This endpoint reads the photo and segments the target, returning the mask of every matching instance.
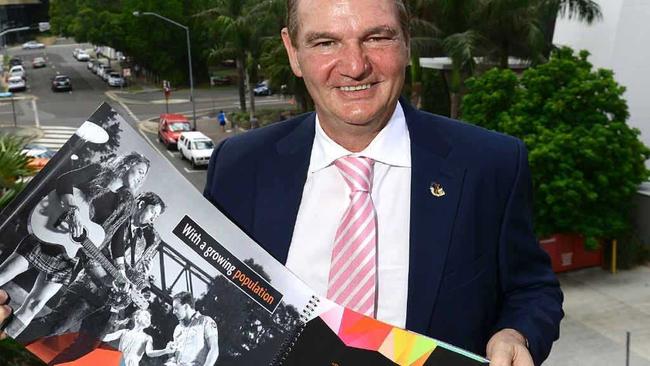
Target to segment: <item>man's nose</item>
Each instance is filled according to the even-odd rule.
[[[367,54],[362,46],[358,44],[350,44],[343,47],[338,66],[338,70],[341,75],[354,79],[363,79],[369,71],[371,66],[370,66]]]

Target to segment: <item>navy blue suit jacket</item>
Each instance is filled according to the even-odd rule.
[[[406,328],[428,335],[480,354],[485,354],[486,343],[494,332],[504,328],[515,328],[527,338],[536,365],[547,357],[553,342],[559,335],[559,324],[562,317],[562,294],[546,254],[541,250],[533,233],[531,213],[531,182],[525,147],[519,140],[471,125],[418,111],[402,101],[411,141],[412,170],[411,185],[409,280]],[[277,259],[285,264],[308,169],[315,130],[315,115],[311,113],[227,139],[215,151],[210,162],[204,195]],[[429,190],[432,183],[440,183],[446,194],[435,198]]]

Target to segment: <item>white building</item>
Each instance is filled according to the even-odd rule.
[[[557,45],[568,45],[576,50],[587,49],[591,54],[589,60],[596,67],[613,69],[616,81],[627,88],[624,96],[628,103],[630,114],[629,124],[642,132],[642,141],[650,147],[650,22],[650,0],[597,0],[603,14],[603,19],[596,21],[591,25],[581,22],[560,18],[557,22],[553,42]]]
[[[576,49],[587,49],[592,55],[589,60],[596,67],[613,69],[617,82],[627,88],[624,96],[628,103],[630,114],[629,124],[641,130],[641,138],[645,145],[650,146],[650,22],[650,0],[598,0],[604,18],[590,25],[572,20],[558,19],[553,42],[558,45],[566,45]],[[644,243],[650,243],[650,228],[647,224],[650,220],[650,181],[640,187],[637,199],[637,211],[635,217],[637,231]],[[650,167],[650,160],[645,164]]]

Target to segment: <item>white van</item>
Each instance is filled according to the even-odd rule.
[[[181,133],[177,143],[178,150],[180,154],[181,159],[185,159],[189,160],[193,168],[208,164],[215,145],[212,140],[201,132],[195,131],[188,131]]]

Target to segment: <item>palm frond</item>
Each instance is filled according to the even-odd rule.
[[[578,20],[587,22],[589,24],[597,20],[601,20],[603,16],[599,4],[592,0],[560,0],[559,15],[570,19],[574,18]]]

